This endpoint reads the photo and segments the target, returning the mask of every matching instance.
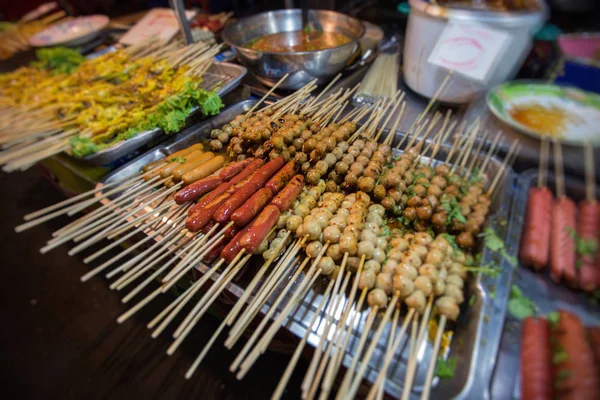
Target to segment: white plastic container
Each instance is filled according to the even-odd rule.
[[[411,7],[404,46],[403,59],[403,73],[406,84],[414,91],[426,97],[432,98],[448,74],[448,70],[428,62],[430,55],[443,31],[450,22],[470,26],[486,27],[507,32],[510,36],[510,44],[499,59],[493,66],[488,79],[482,83],[455,73],[438,100],[445,103],[458,104],[467,103],[490,88],[515,76],[531,48],[533,35],[544,23],[548,15],[547,8],[543,0],[539,0],[539,10],[528,12],[496,12],[442,7],[422,0],[409,0]]]

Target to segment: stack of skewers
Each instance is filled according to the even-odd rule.
[[[490,210],[491,196],[519,147],[515,142],[496,176],[485,173],[495,147],[482,157],[471,151],[478,129],[477,122],[460,136],[448,113],[440,127],[441,116],[425,119],[425,112],[414,124],[414,131],[392,148],[395,130],[402,118],[404,108],[402,92],[341,117],[354,88],[312,97],[315,81],[289,96],[257,111],[260,101],[252,110],[211,133],[211,142],[195,144],[145,166],[139,175],[111,183],[27,216],[19,232],[62,214],[73,215],[101,201],[104,205],[55,232],[42,253],[73,240],[77,245],[68,252],[74,255],[107,238],[115,241],[83,259],[87,264],[142,231],[147,237],[98,266],[81,278],[85,281],[113,266],[106,276],[116,278],[110,287],[119,291],[134,286],[122,301],[128,303],[158,279],[162,284],[141,299],[117,320],[122,322],[177,284],[187,281],[189,274],[201,261],[211,267],[148,324],[156,338],[188,305],[192,308],[174,332],[174,341],[167,353],[172,354],[188,336],[214,301],[246,268],[255,254],[265,261],[186,374],[189,379],[226,327],[230,329],[225,346],[233,347],[267,305],[268,310],[230,367],[241,380],[281,328],[319,283],[326,287],[307,331],[295,351],[273,397],[280,398],[311,331],[315,332],[319,323],[325,324],[302,387],[305,398],[328,398],[366,304],[369,310],[355,351],[336,398],[354,398],[377,345],[391,319],[392,326],[386,357],[368,398],[382,397],[388,369],[406,334],[409,338],[409,357],[402,399],[409,398],[420,362],[416,359],[431,317],[438,317],[432,356],[421,363],[428,373],[421,398],[428,398],[436,363],[448,325],[454,324],[465,302],[463,293],[478,233],[482,230]],[[444,140],[453,136],[458,138],[443,162],[435,161]],[[123,257],[146,244],[148,248],[124,263]],[[383,127],[395,117],[391,131],[385,136]],[[200,296],[199,291],[211,280],[213,285]]]

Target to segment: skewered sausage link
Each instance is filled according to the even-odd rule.
[[[600,204],[595,201],[590,201],[584,200],[579,203],[579,212],[578,235],[581,240],[598,243],[600,232]],[[592,292],[600,287],[600,260],[597,247],[593,254],[579,254],[579,261],[580,265],[579,272],[579,287],[585,291]]]
[[[555,343],[555,352],[560,352],[566,356],[554,365],[555,375],[554,380],[555,393],[560,399],[575,400],[600,399],[600,372],[594,360],[594,353],[586,340],[585,329],[578,317],[564,310],[559,310],[559,319],[556,327],[552,332],[552,343]]]
[[[520,355],[521,377],[521,399],[542,400],[552,400],[552,362],[550,342],[550,331],[548,321],[542,318],[528,317],[523,322],[523,326],[521,336],[521,351]]]
[[[192,215],[204,207],[209,202],[218,196],[229,191],[256,172],[257,169],[263,166],[264,161],[260,159],[255,159],[243,169],[240,173],[236,175],[230,180],[220,185],[201,199],[197,204],[190,208],[187,214]]]
[[[230,164],[224,168],[219,172],[218,177],[224,181],[227,181],[235,177],[239,174],[255,160],[254,158],[250,158],[243,160],[234,162]]]
[[[249,230],[242,236],[239,242],[241,248],[245,249],[249,253],[253,254],[256,253],[260,246],[266,238],[270,231],[276,224],[280,214],[279,209],[273,205],[269,205],[263,210],[249,226]]]
[[[241,250],[240,239],[248,232],[252,225],[252,223],[241,230],[231,239],[229,243],[227,243],[221,252],[221,256],[227,263],[231,263],[232,260],[238,255]]]
[[[281,190],[282,190],[294,175],[295,171],[295,163],[293,162],[289,162],[281,169],[265,184],[265,188],[267,188],[271,191],[273,195],[277,194]]]
[[[172,179],[175,181],[179,181],[182,179],[183,175],[204,163],[215,157],[215,154],[211,152],[207,152],[198,156],[188,160],[188,161],[176,169],[172,173]]]
[[[521,262],[526,266],[538,270],[545,268],[548,264],[549,260],[552,213],[553,196],[549,189],[545,187],[540,188],[536,187],[530,189],[527,204],[527,208],[520,248],[520,254]]]
[[[238,190],[222,204],[220,208],[216,211],[213,217],[217,222],[223,223],[227,223],[232,213],[238,208],[256,192],[266,184],[266,183],[284,164],[283,158],[278,158],[268,162],[256,171],[256,172],[243,187]]]
[[[166,163],[174,162],[176,158],[184,157],[196,150],[203,150],[203,144],[197,143],[191,146],[184,149],[178,151],[159,160],[150,163],[145,165],[142,169],[145,173],[155,168],[157,166]]]
[[[197,212],[190,216],[186,220],[186,228],[191,232],[197,232],[201,230],[209,223],[210,223],[215,213],[229,197],[229,194],[223,193],[218,197],[214,199]]]
[[[183,174],[181,179],[186,186],[198,180],[206,177],[218,170],[223,166],[225,162],[225,158],[222,156],[217,156],[212,158],[205,162],[201,163],[197,165],[192,169]]]
[[[278,209],[282,212],[289,209],[298,196],[303,187],[304,179],[303,175],[295,175],[290,181],[272,201],[272,204],[278,207]]]
[[[594,355],[597,367],[600,367],[600,327],[587,327],[587,335],[589,339],[590,345],[594,352]]]
[[[251,175],[230,188],[225,192],[210,201],[206,202],[203,200],[196,205],[202,203],[202,206],[193,215],[189,215],[186,221],[186,227],[193,232],[198,231],[213,219],[216,212],[229,198],[230,200],[232,194],[246,185],[246,183],[250,181],[254,175]],[[210,194],[205,197],[211,196]]]
[[[550,258],[551,276],[555,282],[559,282],[563,279],[571,286],[576,286],[577,280],[575,246],[575,240],[573,236],[576,228],[576,206],[573,201],[565,197],[555,200],[552,209],[552,214]]]
[[[189,201],[195,200],[199,198],[203,195],[213,190],[223,183],[223,181],[220,177],[216,176],[212,176],[197,181],[189,185],[177,192],[174,198],[177,204],[181,205]]]
[[[234,222],[236,226],[241,227],[245,226],[247,224],[258,215],[261,210],[268,205],[274,194],[267,187],[260,189],[255,193],[241,206],[232,214],[230,220]]]

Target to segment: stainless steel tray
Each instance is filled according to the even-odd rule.
[[[86,156],[79,159],[94,165],[105,165],[123,157],[140,148],[146,145],[151,146],[160,142],[168,137],[161,129],[157,128],[149,131],[141,132],[134,137],[120,142],[111,147]],[[221,82],[222,84],[217,93],[222,97],[237,87],[247,72],[246,68],[236,64],[214,62],[203,76],[202,88],[211,88]],[[197,108],[191,112],[186,122],[186,126],[189,126],[203,117]]]
[[[481,275],[469,281],[461,316],[456,324],[449,355],[457,358],[456,375],[450,380],[434,381],[433,398],[489,399],[489,389],[500,340],[514,267],[497,254],[483,248],[482,263],[494,262],[501,267],[501,273],[495,277]],[[122,179],[137,173],[143,165],[159,159],[199,141],[208,139],[211,128],[229,121],[235,116],[233,109],[226,109],[206,127],[201,125],[190,128],[188,133],[183,132],[110,174],[104,179],[103,184]],[[509,254],[516,254],[518,243],[517,235],[520,229],[510,217],[511,200],[516,195],[515,174],[509,169],[504,172],[492,203],[490,222],[497,234],[505,240],[506,249]],[[322,289],[318,284],[305,298],[310,300],[300,304],[285,327],[299,338],[303,337],[321,298]],[[395,357],[386,382],[386,393],[397,398],[401,394],[408,351],[403,344],[402,351]],[[389,329],[388,325],[365,374],[367,381],[374,382],[385,352]],[[427,367],[426,363],[419,363],[413,393],[415,399],[422,389]],[[355,327],[343,365],[348,366],[358,344],[360,330]],[[316,347],[319,339],[315,332],[323,330],[326,314],[322,313],[316,329],[307,341]],[[501,161],[492,157],[487,171],[492,178],[500,169]],[[230,294],[238,298],[243,291],[242,285],[233,282],[228,288]],[[419,352],[419,359],[428,359],[433,345],[428,341],[423,352]],[[240,112],[249,109],[255,102],[247,101],[233,106]],[[278,294],[277,290],[262,311],[266,313]],[[449,149],[448,145],[440,150],[439,159],[444,159]],[[359,328],[363,326],[368,310],[362,310]],[[202,273],[208,268],[202,264],[198,268]],[[472,295],[474,299],[471,306],[467,306]],[[398,132],[396,136],[397,141],[403,135]],[[337,314],[334,321],[339,322]]]
[[[556,285],[547,272],[537,273],[520,265],[515,276],[515,284],[536,304],[542,316],[560,308],[567,310],[577,315],[585,326],[600,326],[600,310],[598,306],[591,303],[583,292],[571,290],[563,285]],[[502,343],[492,389],[494,398],[520,398],[520,365],[519,361],[520,345],[521,322],[508,314],[503,334]],[[526,211],[526,205],[529,189],[537,184],[537,170],[527,170],[519,176],[516,196],[513,201],[512,224],[518,228],[513,239],[519,244]],[[567,195],[575,201],[579,201],[585,197],[585,184],[580,179],[567,175],[565,179]],[[549,172],[548,187],[552,189],[555,187],[555,176]]]

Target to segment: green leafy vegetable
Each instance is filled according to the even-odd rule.
[[[552,311],[554,312],[550,312],[547,316],[547,319],[552,328],[556,328],[558,324],[560,316],[560,314],[556,311]]]
[[[44,48],[36,50],[36,56],[39,60],[32,63],[32,66],[41,69],[46,69],[50,70],[54,73],[58,73],[69,74],[73,72],[78,68],[79,64],[86,59],[76,50],[63,47],[55,47],[53,48]]]
[[[504,243],[501,238],[497,235],[493,229],[488,227],[482,235],[484,239],[484,243],[486,247],[492,251],[497,252],[504,248]]]
[[[209,116],[217,114],[224,105],[216,92],[208,92],[198,87],[198,83],[188,82],[185,86],[184,90],[177,94],[168,97],[155,108],[154,112],[148,114],[141,122],[119,134],[107,143],[100,144],[96,144],[90,139],[83,140],[82,143],[76,143],[76,148],[71,149],[72,154],[79,157],[94,153],[102,149],[124,140],[132,138],[141,132],[159,128],[168,134],[180,131],[185,125],[187,117],[195,107],[200,107],[203,114]],[[74,138],[79,140],[82,138]]]
[[[575,241],[577,254],[581,256],[586,256],[590,255],[592,256],[596,254],[598,250],[598,244],[597,240],[590,238],[583,238],[576,233],[572,228],[568,227],[567,229],[569,234]]]
[[[560,388],[566,379],[570,378],[572,375],[571,371],[564,369],[563,369],[559,371],[558,370],[557,377],[554,384],[555,388]]]
[[[523,294],[520,288],[513,284],[511,287],[510,298],[508,304],[508,309],[511,314],[516,318],[521,320],[536,314],[539,310],[532,300]]]
[[[469,299],[468,304],[469,306],[473,306],[473,304],[474,304],[476,300],[476,296],[475,295],[471,295]]]
[[[568,355],[564,349],[560,349],[558,350],[553,352],[552,359],[552,364],[559,364],[564,362],[568,359]]]
[[[440,202],[442,208],[448,213],[446,224],[450,225],[453,220],[457,220],[458,222],[463,224],[467,222],[466,218],[461,214],[460,207],[455,197],[449,196]]]
[[[448,233],[442,233],[442,235],[448,242],[453,248],[455,251],[460,249],[456,242],[456,236]]]
[[[450,357],[446,360],[443,359],[443,357],[439,357],[436,364],[435,375],[442,379],[449,379],[453,377],[455,372],[456,364],[456,357]]]
[[[86,155],[96,153],[99,149],[97,145],[89,138],[77,137],[73,137],[75,138],[70,139],[69,143],[71,147],[71,154],[78,157],[82,157]]]
[[[484,274],[489,275],[492,277],[496,277],[500,274],[501,270],[499,266],[497,266],[490,262],[490,263],[483,266],[476,267],[472,266],[466,266],[463,268],[467,271],[475,273],[480,273]]]
[[[484,239],[484,243],[485,247],[495,252],[499,252],[502,256],[505,259],[514,267],[518,266],[518,261],[516,256],[508,254],[505,248],[505,245],[503,241],[495,232],[492,228],[488,227],[481,235]]]

